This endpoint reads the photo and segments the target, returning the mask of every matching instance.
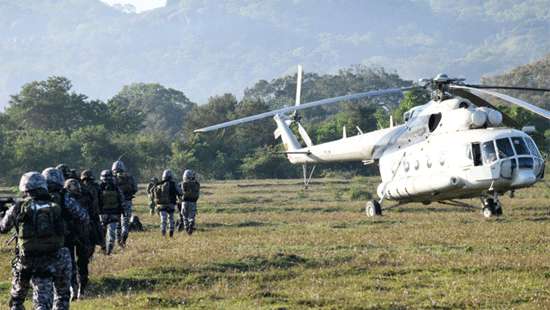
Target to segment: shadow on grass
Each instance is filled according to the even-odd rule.
[[[341,209],[332,207],[327,208],[315,207],[308,208],[300,207],[259,207],[256,206],[252,207],[234,207],[230,208],[226,207],[214,207],[201,209],[201,212],[206,213],[220,213],[229,214],[252,213],[263,213],[261,212],[278,213],[296,212],[307,213],[327,213],[338,212],[342,211]]]
[[[266,227],[275,226],[278,224],[269,222],[247,221],[243,221],[245,222],[233,223],[220,223],[216,222],[208,223],[201,223],[199,229],[200,230],[208,230],[216,228],[233,228],[254,227]]]
[[[203,266],[194,268],[180,267],[162,267],[135,271],[133,274],[123,276],[105,277],[92,281],[89,286],[91,297],[95,296],[100,297],[124,293],[132,293],[142,291],[152,292],[175,286],[181,287],[190,286],[199,286],[210,287],[223,278],[232,281],[240,281],[244,278],[250,278],[262,283],[282,281],[297,276],[289,269],[301,265],[307,265],[308,260],[297,255],[291,254],[278,253],[268,256],[251,256],[238,260],[229,260],[216,262]]]

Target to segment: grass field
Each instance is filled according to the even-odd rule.
[[[135,211],[146,225],[146,232],[131,234],[128,248],[109,257],[97,254],[91,265],[91,286],[88,298],[73,304],[73,309],[153,309],[157,308],[222,309],[290,309],[313,308],[336,309],[410,309],[422,308],[449,309],[476,308],[507,309],[550,309],[550,183],[539,183],[535,188],[519,191],[514,199],[503,198],[505,216],[498,219],[484,219],[478,210],[465,210],[437,204],[427,206],[413,204],[391,210],[378,218],[367,218],[363,212],[364,201],[375,188],[377,178],[357,178],[352,180],[315,180],[309,190],[304,192],[300,180],[276,180],[215,182],[203,184],[203,195],[199,203],[198,230],[192,237],[178,233],[174,239],[161,238],[158,226],[158,217],[147,214],[145,195],[141,192],[136,201]],[[4,246],[0,253],[0,292],[2,308],[6,307],[9,294],[11,249]],[[1,236],[2,245],[7,237]]]

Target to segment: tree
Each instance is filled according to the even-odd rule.
[[[183,92],[171,88],[167,88],[157,83],[136,83],[130,85],[124,86],[122,90],[109,101],[109,105],[112,111],[116,111],[122,113],[122,115],[137,116],[143,120],[143,127],[141,131],[147,133],[162,133],[169,137],[173,137],[182,129],[186,116],[196,105],[188,99]]]
[[[53,76],[44,81],[35,81],[24,85],[19,94],[13,95],[6,110],[6,115],[21,128],[28,128],[48,130],[59,130],[70,131],[84,126],[100,124],[105,121],[107,113],[107,108],[102,102],[95,100],[87,100],[86,95],[71,92],[72,84],[66,77]]]

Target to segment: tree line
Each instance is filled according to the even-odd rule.
[[[17,94],[12,95],[7,107],[0,117],[0,184],[14,184],[22,173],[32,170],[39,170],[63,162],[75,169],[92,169],[96,174],[117,159],[122,158],[130,170],[139,180],[144,181],[168,167],[180,175],[187,167],[198,171],[202,177],[220,179],[249,178],[281,178],[298,177],[301,171],[295,166],[290,165],[282,153],[280,143],[273,138],[274,122],[270,119],[200,135],[193,133],[194,129],[217,123],[266,111],[294,103],[296,80],[295,76],[286,76],[269,81],[260,81],[245,90],[241,100],[231,93],[210,97],[207,103],[199,105],[189,100],[183,92],[154,83],[137,83],[125,86],[113,97],[105,101],[95,100],[72,90],[71,81],[64,77],[54,76],[42,81],[35,81],[25,84]],[[390,113],[399,123],[403,112],[415,105],[426,103],[428,96],[421,92],[407,92],[404,98],[390,97],[321,107],[301,112],[302,123],[309,133],[314,143],[321,143],[341,137],[344,125],[349,135],[359,128],[365,132],[388,126]],[[304,77],[302,101],[306,102],[349,93],[383,88],[404,86],[411,83],[381,68],[354,66],[332,74],[307,73]],[[360,163],[324,164],[321,174],[369,175],[377,172],[371,167],[365,167]]]

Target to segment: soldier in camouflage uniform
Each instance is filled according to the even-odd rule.
[[[106,244],[104,248],[105,254],[109,255],[112,253],[116,236],[116,229],[121,219],[121,215],[123,212],[123,204],[124,198],[122,193],[114,182],[113,173],[109,170],[103,170],[100,177],[101,181],[99,195],[99,205],[102,224],[107,235],[106,238]]]
[[[89,216],[86,210],[80,207],[79,203],[74,199],[70,197],[64,189],[64,178],[62,172],[55,168],[50,167],[44,170],[42,174],[45,178],[47,182],[47,187],[52,200],[62,207],[62,216],[65,227],[65,245],[71,244],[71,240],[75,234],[68,229],[69,226],[89,225]],[[65,246],[62,250],[63,260],[59,260],[56,270],[57,271],[54,277],[54,309],[68,309],[71,295],[71,284],[73,265],[69,249]],[[77,292],[73,291],[73,296],[76,296]]]
[[[162,181],[154,187],[153,192],[154,192],[155,202],[161,218],[161,233],[164,237],[166,234],[167,223],[169,227],[169,236],[173,238],[174,228],[174,218],[173,216],[177,202],[177,197],[182,195],[181,194],[178,187],[174,181],[170,170],[164,170],[162,177]]]
[[[15,227],[17,235],[17,241],[16,256],[12,263],[12,287],[10,295],[10,309],[15,310],[24,309],[24,303],[28,290],[32,287],[34,309],[51,309],[54,301],[52,291],[53,287],[52,282],[55,277],[60,275],[67,277],[59,267],[64,265],[68,262],[67,251],[63,246],[65,233],[61,206],[51,201],[51,197],[48,193],[45,178],[37,172],[30,172],[23,175],[18,188],[23,194],[24,200],[13,205],[0,221],[0,233],[6,233]],[[69,302],[65,306],[56,309],[69,309]]]
[[[93,173],[89,170],[83,170],[80,177],[81,186],[83,193],[88,192],[90,197],[92,198],[91,208],[88,211],[90,218],[90,223],[91,235],[90,233],[91,243],[89,253],[90,258],[92,257],[95,251],[95,247],[96,245],[104,247],[105,243],[104,236],[103,227],[100,220],[99,197],[100,186],[95,180]]]
[[[137,185],[133,177],[127,172],[124,164],[121,160],[117,160],[112,165],[112,172],[115,177],[115,183],[122,192],[123,194],[123,211],[120,222],[117,226],[116,234],[118,242],[121,247],[125,247],[129,232],[129,224],[132,213],[132,200],[137,192]]]
[[[155,204],[155,202],[153,190],[154,188],[159,182],[157,177],[153,177],[151,178],[146,190],[149,201],[149,203],[150,215],[154,215],[156,207]]]
[[[90,236],[91,228],[91,220],[89,225],[74,225],[75,236],[71,240],[72,242],[69,247],[71,258],[73,263],[72,268],[72,272],[71,285],[73,293],[73,299],[80,299],[83,295],[85,289],[88,283],[88,267],[90,255],[91,240]],[[89,192],[82,190],[78,179],[71,178],[65,181],[65,185],[64,187],[70,197],[78,201],[81,207],[86,210],[89,216],[92,208],[93,198]]]
[[[190,236],[193,233],[195,225],[195,218],[197,210],[197,201],[199,197],[200,193],[200,183],[197,181],[195,172],[189,169],[184,171],[183,177],[183,181],[181,184],[181,191],[183,195],[183,201],[181,210],[181,214],[183,221],[184,228]]]

